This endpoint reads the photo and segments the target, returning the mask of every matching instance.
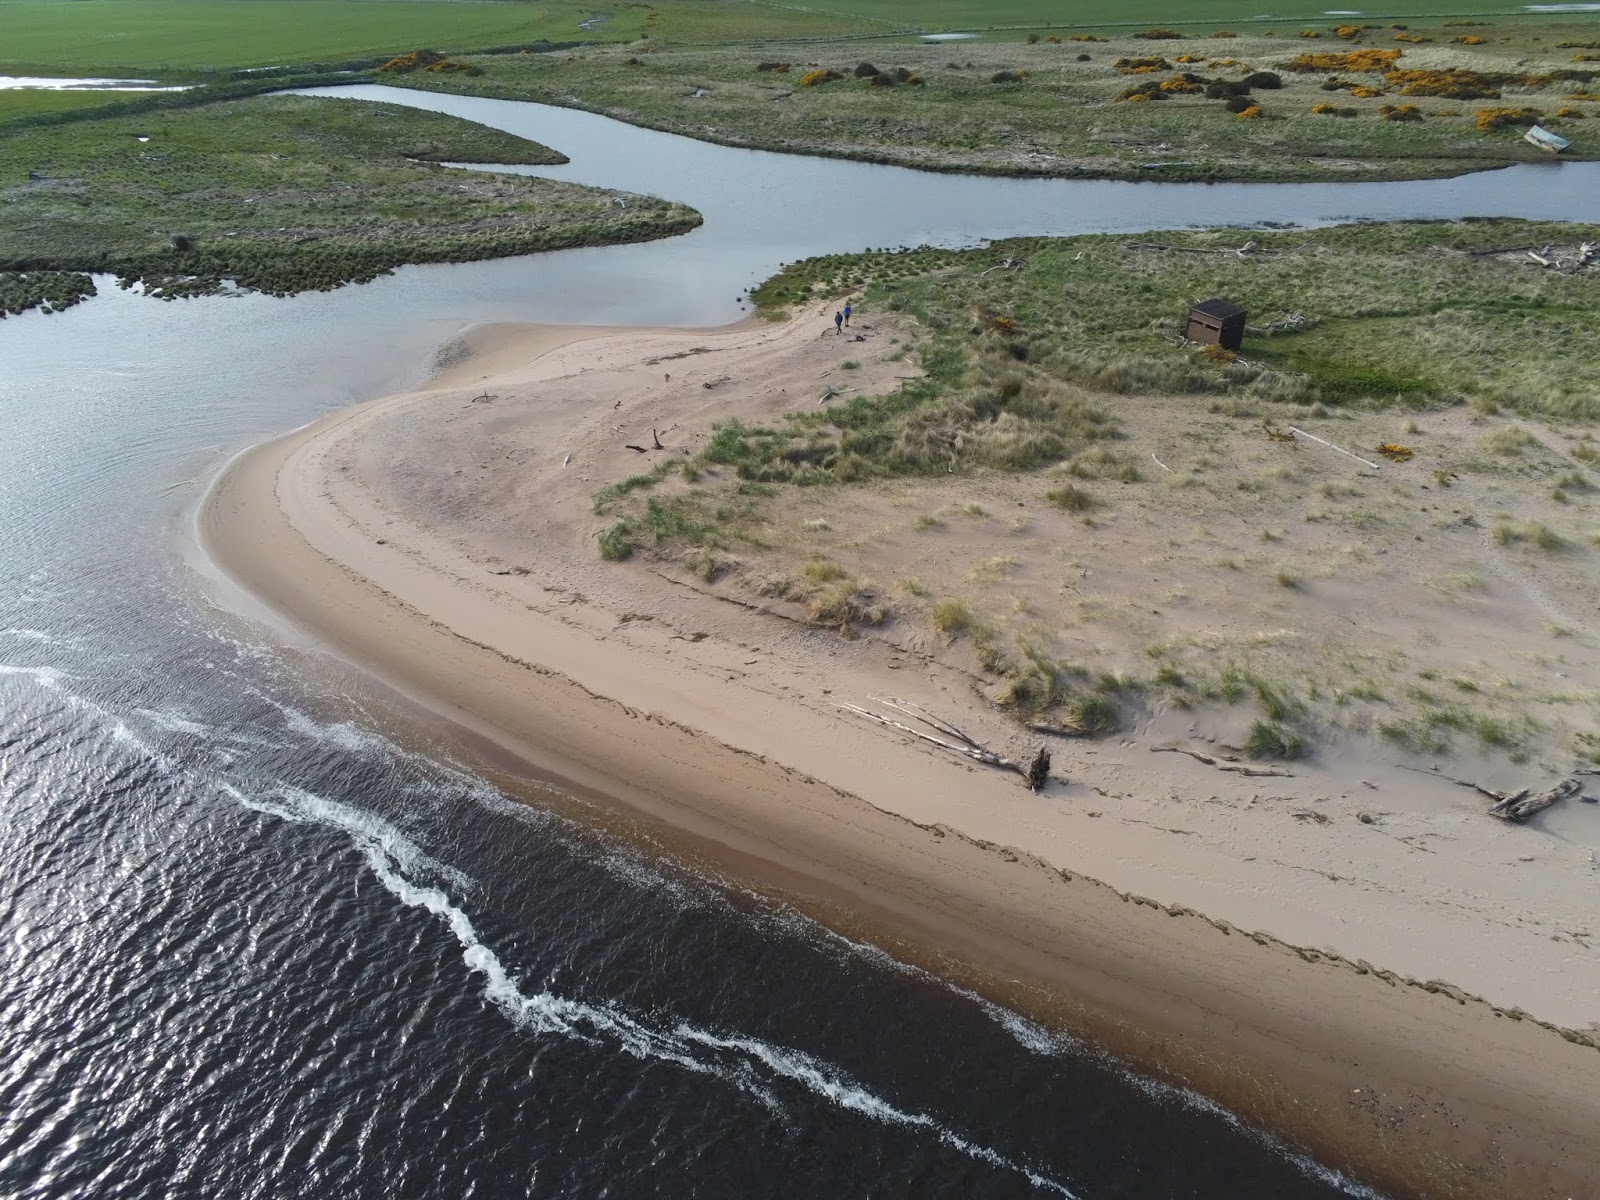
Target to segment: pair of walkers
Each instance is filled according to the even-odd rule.
[[[836,329],[836,333],[842,335],[842,329],[849,324],[852,310],[851,305],[847,303],[841,310],[836,311],[834,321]]]

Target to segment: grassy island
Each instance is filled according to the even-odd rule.
[[[1600,113],[1600,55],[1576,53],[1595,39],[1592,28],[1522,20],[1286,26],[1267,32],[1256,26],[1046,33],[990,33],[983,40],[929,45],[910,38],[690,46],[652,40],[539,54],[468,56],[478,76],[412,74],[396,81],[412,86],[581,107],[641,125],[725,144],[955,171],[1038,176],[1228,180],[1359,180],[1438,177],[1543,157],[1520,136],[1536,120],[1573,140],[1569,158],[1593,155],[1584,120]]]
[[[205,294],[226,284],[280,295],[367,280],[405,263],[471,260],[582,245],[641,240],[682,232],[700,223],[698,215],[681,205],[635,196],[622,208],[603,190],[532,178],[457,170],[432,164],[450,160],[502,164],[562,162],[564,157],[536,143],[452,117],[390,105],[290,96],[261,97],[19,129],[0,140],[0,311],[15,312],[40,305],[56,310],[94,291],[86,273],[110,273],[163,297]]]

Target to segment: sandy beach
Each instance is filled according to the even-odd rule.
[[[1053,741],[1056,780],[1043,792],[840,709],[892,696],[935,712],[997,750],[1024,760],[1042,741],[992,705],[972,654],[905,618],[852,638],[805,621],[803,606],[755,577],[816,554],[805,530],[826,532],[829,553],[861,572],[981,581],[1006,528],[1053,546],[1068,534],[996,481],[865,491],[840,513],[836,496],[807,495],[767,539],[771,560],[705,576],[647,548],[620,564],[599,557],[593,495],[666,455],[697,450],[718,420],[770,421],[810,403],[849,352],[849,386],[872,396],[916,371],[882,339],[856,344],[810,312],[793,320],[702,331],[485,327],[444,352],[441,371],[424,389],[346,410],[240,457],[213,487],[200,518],[205,547],[231,579],[323,646],[464,729],[616,806],[671,851],[1087,1039],[1160,1078],[1192,1088],[1386,1191],[1424,1197],[1580,1197],[1600,1193],[1600,950],[1594,946],[1600,812],[1574,800],[1521,827],[1485,816],[1487,801],[1445,775],[1519,787],[1529,773],[1496,761],[1373,755],[1372,742],[1348,732],[1293,769],[1245,774],[1226,755],[1240,733],[1229,716],[1151,707],[1131,729],[1101,740]],[[1539,581],[1540,613],[1524,618],[1489,588],[1480,606],[1430,618],[1531,660],[1542,621],[1589,653],[1582,572]],[[1137,595],[1153,575],[1176,606],[1176,562],[1157,559],[1165,516],[1151,508],[1071,559],[1102,595]],[[1413,632],[1381,623],[1411,602],[1356,571],[1328,582],[1326,604],[1403,645]],[[1033,613],[1062,602],[1055,582],[1028,595],[1025,550],[988,569]],[[1218,625],[1210,610],[1185,619],[1141,601],[1138,633]],[[926,509],[984,513],[934,542],[911,532]],[[1253,628],[1271,630],[1284,588],[1264,583]],[[1470,530],[1428,544],[1443,563],[1478,543]],[[1109,619],[1081,636],[1114,649],[1119,626]],[[1203,573],[1188,573],[1183,602],[1207,603]],[[1504,588],[1528,590],[1509,559]],[[1540,669],[1580,670],[1547,655]],[[1129,413],[1134,444],[1148,431]]]

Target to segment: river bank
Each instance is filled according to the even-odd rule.
[[[1348,758],[1292,778],[1253,781],[1190,771],[1182,756],[1148,754],[1172,727],[1059,755],[1064,782],[1033,798],[1008,777],[923,751],[832,707],[887,692],[924,704],[999,746],[1015,734],[972,694],[970,671],[931,652],[872,637],[851,641],[715,595],[661,562],[602,563],[589,497],[640,460],[625,441],[688,446],[718,415],[768,419],[840,357],[842,342],[812,314],[787,324],[690,333],[491,329],[469,338],[459,359],[424,390],[347,411],[246,455],[217,483],[201,518],[209,548],[231,576],[328,645],[461,725],[622,805],[720,872],[782,894],[798,907],[1053,1020],[1170,1080],[1185,1083],[1368,1179],[1408,1195],[1580,1195],[1596,1178],[1590,1142],[1595,1052],[1511,1010],[1567,1026],[1593,1019],[1594,955],[1497,918],[1506,893],[1465,902],[1512,831],[1461,811],[1450,786]],[[1371,791],[1414,805],[1428,835],[1453,837],[1452,854],[1422,855],[1398,838],[1365,838],[1360,822],[1301,820],[1296,812],[1352,815]],[[1561,872],[1534,902],[1557,911],[1580,899]],[[861,387],[880,386],[907,367],[884,361],[859,365]],[[1496,877],[1530,908],[1529,874]]]

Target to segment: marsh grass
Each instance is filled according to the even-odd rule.
[[[0,178],[6,179],[0,210],[0,294],[11,311],[54,272],[106,272],[164,299],[213,293],[230,281],[242,290],[283,295],[372,279],[403,263],[466,261],[573,246],[639,240],[692,229],[699,217],[684,207],[639,196],[619,210],[605,191],[539,179],[445,169],[419,160],[542,163],[565,161],[547,147],[447,115],[373,102],[264,94],[246,99],[17,129],[0,138]]]
[[[1092,54],[1048,40],[1034,44],[1002,35],[962,45],[962,61],[951,63],[948,47],[887,43],[874,49],[875,70],[857,77],[860,43],[812,41],[791,73],[760,71],[762,52],[749,45],[712,46],[652,41],[645,56],[630,48],[588,48],[574,55],[480,56],[470,59],[484,74],[471,80],[406,77],[406,85],[572,105],[621,117],[645,126],[735,145],[936,168],[1011,174],[1068,174],[1091,162],[1096,172],[1116,178],[1189,180],[1426,177],[1535,157],[1538,152],[1512,138],[1487,137],[1476,129],[1470,109],[1445,118],[1434,105],[1423,122],[1383,121],[1381,87],[1369,98],[1339,97],[1352,119],[1333,121],[1312,112],[1329,94],[1320,89],[1324,74],[1273,76],[1249,68],[1290,58],[1305,45],[1288,29],[1269,34],[1257,28],[1229,42],[1229,66],[1193,63],[1207,79],[1258,80],[1255,97],[1162,90],[1157,74],[1139,77],[1160,104],[1125,101],[1129,79],[1113,65],[1120,59],[1149,57],[1152,45],[1125,28]],[[1512,60],[1532,55],[1552,68],[1571,64],[1527,35],[1532,22],[1503,23],[1493,48],[1444,52],[1478,63],[1486,53]],[[1239,121],[1228,109],[1264,103],[1270,121]],[[941,20],[923,7],[899,11],[902,27]],[[993,25],[993,13],[974,7],[961,20]],[[741,4],[741,14],[803,11]],[[837,14],[803,10],[813,21],[842,20]],[[833,80],[822,86],[796,86],[813,75]],[[882,86],[896,79],[916,80],[917,86]]]

